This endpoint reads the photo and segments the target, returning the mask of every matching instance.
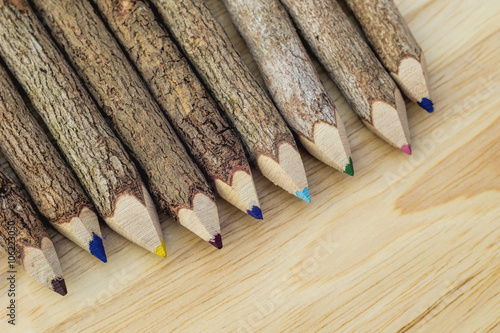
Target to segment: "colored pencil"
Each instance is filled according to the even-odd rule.
[[[27,2],[23,0],[16,1],[0,0],[0,54],[43,120],[98,211],[110,227],[128,239],[147,249],[165,257],[165,248],[157,214],[151,198],[141,179],[138,171],[123,147],[107,124],[77,76],[48,35]]]
[[[41,220],[25,196],[3,169],[0,167],[0,199],[2,203],[0,206],[0,246],[7,252],[9,269],[7,272],[15,271],[15,263],[22,265],[24,269],[31,277],[47,287],[63,296],[67,294],[67,290],[60,265],[58,257],[53,244],[49,238]]]
[[[58,0],[32,0],[46,26],[51,30],[56,41],[64,52],[103,111],[110,120],[113,128],[146,173],[152,194],[161,209],[167,211],[182,225],[218,248],[222,247],[218,213],[214,196],[202,173],[191,159],[161,110],[113,37],[109,32],[88,1]]]
[[[188,148],[194,159],[213,184],[222,198],[255,218],[262,219],[262,214],[251,172],[241,141],[226,119],[222,117],[213,99],[206,90],[161,23],[156,20],[153,11],[145,1],[140,0],[132,2],[125,0],[93,0],[112,32],[127,53],[175,129]]]
[[[287,191],[308,202],[310,198],[304,167],[292,134],[265,91],[260,87],[234,48],[222,27],[209,11],[203,2],[191,0],[152,0],[153,3],[182,50],[231,121],[239,133],[253,162],[258,166],[264,176]]]
[[[67,166],[43,130],[25,104],[5,69],[0,64],[0,148],[29,193],[39,211],[58,231],[78,245],[104,262],[107,262],[98,220],[94,207],[71,171]]]
[[[393,0],[346,0],[362,28],[366,37],[384,65],[406,96],[430,113],[435,110],[430,96],[430,92],[426,61],[424,54],[399,10]]]
[[[281,0],[287,9],[302,35],[352,108],[366,126],[385,141],[411,155],[410,134],[404,100],[397,86],[361,36],[356,30],[336,1],[332,0]]]
[[[244,39],[260,71],[270,93],[275,103],[288,124],[298,137],[306,149],[314,156],[330,166],[353,176],[353,169],[350,148],[343,123],[331,99],[323,86],[315,69],[284,7],[276,0],[223,0],[236,27]]]

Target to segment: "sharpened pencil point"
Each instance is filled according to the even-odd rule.
[[[401,150],[407,154],[410,155],[412,154],[411,147],[411,145],[405,145],[401,147]]]
[[[51,285],[52,285],[54,291],[63,296],[64,296],[67,294],[67,290],[64,279],[62,278],[56,278],[51,281]]]
[[[430,99],[427,98],[423,98],[420,102],[417,102],[418,105],[429,113],[430,113],[434,112],[434,108],[433,103]]]
[[[344,170],[344,174],[345,173],[351,176],[354,176],[354,172],[352,159],[353,158],[349,157],[349,163],[345,166]]]
[[[94,232],[93,237],[93,238],[89,243],[89,247],[90,253],[105,263],[107,262],[107,259],[104,248],[102,238],[97,235]]]
[[[161,245],[158,246],[154,252],[156,254],[161,257],[165,258],[167,256],[165,244],[163,239],[161,242]]]
[[[221,235],[220,233],[219,233],[215,235],[213,239],[208,242],[218,249],[221,249],[223,247]]]
[[[308,189],[307,187],[302,191],[296,191],[296,196],[305,201],[309,203],[311,202],[310,194]]]
[[[253,218],[262,220],[263,218],[262,212],[260,207],[254,205],[251,210],[247,210],[247,214],[253,217]]]

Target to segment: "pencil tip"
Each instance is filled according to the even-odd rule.
[[[309,203],[311,202],[310,194],[307,186],[303,191],[296,191],[296,196],[305,201]]]
[[[307,188],[308,184],[306,175],[300,155],[294,143],[283,142],[279,144],[279,149],[276,158],[267,156],[261,154],[257,160],[257,164],[264,176],[293,195],[297,195],[298,189]]]
[[[255,186],[248,164],[243,166],[249,171],[241,170],[234,171],[230,182],[226,183],[220,179],[215,179],[215,183],[216,189],[220,196],[236,207],[240,209],[256,219],[262,219],[262,214],[259,207],[259,201]]]
[[[434,108],[433,103],[430,99],[427,98],[423,98],[420,102],[417,102],[418,105],[429,113],[430,113],[434,112]]]
[[[411,147],[411,145],[405,145],[401,147],[401,150],[407,154],[410,155],[412,154]]]
[[[263,218],[262,211],[260,207],[254,205],[251,210],[247,210],[247,214],[251,216],[256,219],[262,220]]]
[[[164,240],[162,240],[160,245],[155,249],[154,253],[163,258],[165,258],[167,255],[166,249],[165,245]]]
[[[344,170],[344,174],[345,173],[351,176],[354,176],[354,172],[352,159],[353,158],[349,157],[349,163],[345,166]]]
[[[64,296],[67,294],[67,290],[64,279],[59,277],[52,280],[51,283],[52,286],[54,291],[63,296]]]
[[[107,262],[107,259],[104,248],[102,238],[97,235],[94,232],[93,237],[93,238],[89,243],[89,247],[90,253],[105,263]]]
[[[211,244],[218,249],[221,249],[223,247],[221,235],[220,233],[217,233],[212,240],[209,241],[210,245]]]

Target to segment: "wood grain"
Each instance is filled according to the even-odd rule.
[[[88,251],[93,252],[102,259],[106,259],[102,245],[101,234],[97,216],[94,207],[71,171],[50,141],[45,133],[26,106],[4,67],[0,65],[0,149],[4,154],[23,183],[41,214],[60,232],[80,246]]]
[[[214,242],[215,238],[220,236],[220,226],[214,196],[202,173],[189,156],[175,133],[139,76],[129,62],[114,38],[109,32],[88,1],[54,0],[34,0],[35,7],[51,31],[56,41],[64,51],[103,111],[110,120],[113,127],[122,141],[127,146],[146,174],[152,194],[161,209],[175,217],[179,222],[207,241]],[[194,200],[198,196],[205,196],[207,200]],[[162,243],[157,243],[152,246],[153,252]],[[186,210],[195,213],[187,215],[182,212]],[[161,232],[159,225],[155,225],[160,236]],[[195,207],[196,202],[200,203],[202,207]]]
[[[224,3],[227,8],[236,27],[245,40],[254,59],[259,67],[260,72],[274,101],[287,123],[296,134],[304,146],[311,154],[325,163],[339,170],[352,175],[353,171],[350,148],[343,123],[333,103],[323,86],[311,61],[286,11],[278,0],[225,0]]]
[[[194,159],[223,198],[243,211],[261,218],[259,203],[249,165],[245,155],[241,141],[229,123],[220,113],[214,101],[202,84],[161,23],[155,19],[155,15],[149,5],[144,1],[112,0],[93,0],[113,33],[126,51],[139,72],[148,84],[153,94],[183,141],[188,147]]]
[[[100,216],[117,231],[144,247],[154,251],[161,241],[158,232],[159,226],[158,218],[153,204],[136,168],[120,142],[114,135],[77,76],[62,55],[26,1],[0,0],[0,54],[45,123],[94,204]]]
[[[310,204],[302,203],[274,186],[258,172],[254,173],[266,220],[259,224],[224,201],[218,201],[222,227],[226,234],[224,248],[216,253],[194,235],[162,215],[162,221],[169,255],[165,260],[148,254],[103,226],[109,262],[102,265],[59,235],[51,236],[59,254],[70,293],[63,298],[50,292],[24,274],[18,276],[19,332],[52,332],[165,332],[418,332],[461,333],[498,331],[500,319],[500,256],[500,146],[500,68],[498,54],[500,2],[465,0],[453,3],[443,0],[395,0],[427,57],[434,102],[440,111],[430,116],[413,103],[407,103],[413,138],[414,153],[409,157],[384,144],[361,124],[324,70],[317,66],[322,81],[344,120],[356,163],[356,176],[347,177],[308,155],[303,155],[314,201]],[[260,75],[244,43],[233,26],[221,1],[211,0],[206,3],[223,26],[234,46],[256,77]],[[0,279],[0,317],[5,318],[7,280]],[[7,257],[0,255],[0,276],[5,276]],[[6,322],[1,319],[0,332],[10,332]]]
[[[310,201],[306,176],[293,136],[270,99],[257,83],[236,51],[219,23],[212,15],[203,2],[191,0],[152,0],[160,15],[181,48],[239,133],[253,162],[267,178],[290,193]]]
[[[301,33],[303,37],[337,85],[354,111],[368,128],[395,147],[411,154],[411,143],[406,111],[402,95],[396,85],[360,34],[356,30],[337,2],[333,0],[281,0],[284,4]]]

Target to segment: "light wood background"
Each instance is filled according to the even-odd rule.
[[[17,330],[6,324],[7,288],[6,265],[0,265],[0,332],[170,332],[500,332],[500,2],[496,0],[397,0],[398,4],[427,57],[436,110],[431,116],[414,104],[407,103],[415,153],[410,157],[377,139],[355,117],[332,83],[320,68],[322,80],[340,108],[351,142],[356,173],[354,179],[335,171],[303,152],[313,203],[307,204],[281,190],[254,172],[265,218],[263,222],[255,221],[222,201],[218,201],[225,247],[219,252],[166,217],[161,218],[169,256],[164,260],[123,239],[107,227],[103,227],[109,263],[101,263],[53,231],[51,235],[59,254],[69,293],[66,297],[58,296],[20,272],[17,281]],[[208,3],[255,74],[256,68],[219,0]]]

